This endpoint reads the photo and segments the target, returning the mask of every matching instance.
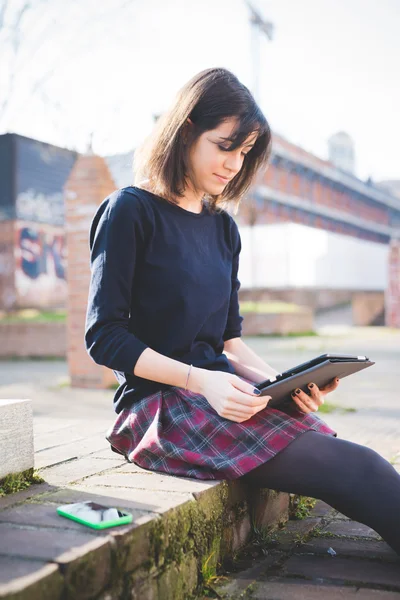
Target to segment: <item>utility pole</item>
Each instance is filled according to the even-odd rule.
[[[259,93],[260,63],[261,45],[261,36],[265,35],[269,41],[272,41],[274,32],[274,26],[272,22],[264,19],[259,12],[249,0],[244,0],[250,12],[251,36],[251,54],[253,74],[253,79],[252,92],[257,104],[260,100]]]

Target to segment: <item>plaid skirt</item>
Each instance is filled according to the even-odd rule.
[[[172,387],[143,398],[119,413],[116,420],[106,433],[106,438],[114,449],[131,462],[146,470],[182,477],[187,477],[205,480],[229,480],[238,478],[272,458],[305,431],[313,430],[324,434],[336,436],[338,435],[314,413],[306,414],[298,410],[294,403],[287,409],[280,410],[266,407],[241,424],[219,416],[204,396],[178,387]]]

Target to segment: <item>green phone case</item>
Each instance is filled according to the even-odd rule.
[[[96,523],[91,523],[79,517],[70,514],[63,511],[61,506],[56,509],[59,515],[70,519],[79,523],[90,527],[96,529],[103,529],[121,525],[131,523],[133,519],[133,515],[127,515],[118,519],[103,522],[95,524]]]

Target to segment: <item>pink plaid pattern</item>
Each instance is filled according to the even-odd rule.
[[[303,432],[312,430],[329,435],[338,435],[314,413],[306,414],[293,407],[287,412],[267,407],[242,423],[237,423],[218,415],[204,396],[176,387],[172,387],[144,398],[118,413],[116,420],[107,432],[106,438],[115,449],[125,456],[128,461],[136,464],[144,469],[182,477],[210,480],[236,479],[272,458]]]

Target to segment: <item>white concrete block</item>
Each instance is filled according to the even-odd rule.
[[[31,399],[0,399],[0,480],[11,473],[15,474],[34,467],[33,413]]]

